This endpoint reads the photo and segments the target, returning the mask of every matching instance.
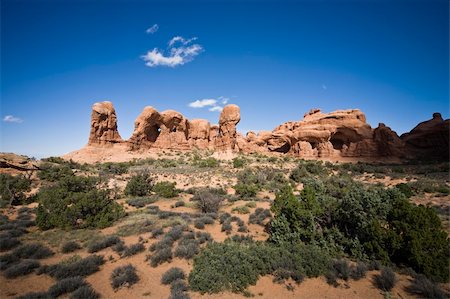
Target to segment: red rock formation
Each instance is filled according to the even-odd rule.
[[[434,113],[432,119],[420,123],[408,133],[403,134],[400,138],[405,142],[408,149],[413,155],[419,158],[442,159],[449,160],[449,144],[450,124],[450,120],[444,120],[440,113]]]
[[[219,132],[218,136],[215,141],[215,147],[219,150],[234,150],[236,145],[236,126],[240,120],[240,109],[237,105],[231,104],[224,107],[220,115],[219,122]]]
[[[188,150],[193,148],[208,149],[221,151],[264,152],[275,152],[289,154],[305,158],[331,158],[348,157],[375,158],[379,157],[396,158],[420,158],[427,157],[448,159],[449,145],[449,120],[444,121],[439,113],[435,113],[432,120],[421,123],[410,132],[400,137],[388,127],[381,123],[377,128],[373,129],[367,124],[365,115],[359,110],[340,110],[329,113],[323,113],[318,109],[314,109],[304,115],[302,120],[283,123],[272,131],[248,132],[246,136],[237,133],[236,126],[240,120],[240,108],[235,105],[226,105],[221,113],[218,125],[211,126],[207,120],[200,119],[188,120],[179,112],[168,110],[160,113],[150,106],[146,106],[135,122],[135,129],[131,137],[127,142],[129,149],[144,151],[151,148]],[[123,142],[117,130],[116,114],[111,102],[102,102],[93,105],[89,145],[104,146]]]
[[[100,103],[96,103],[92,106],[91,121],[91,127],[88,145],[110,145],[116,143],[122,142],[122,139],[119,134],[117,128],[117,118],[115,110],[112,103],[108,101],[105,101]]]

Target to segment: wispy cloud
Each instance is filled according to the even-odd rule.
[[[223,108],[224,107],[218,106],[214,106],[210,108],[209,107],[209,111],[214,112],[221,112]]]
[[[6,115],[3,119],[4,122],[15,123],[22,123],[23,121],[23,120],[19,118],[12,115]]]
[[[230,100],[230,98],[222,96],[219,96],[221,97],[203,99],[194,101],[188,104],[189,107],[196,108],[202,108],[209,107],[208,110],[212,112],[220,112],[223,110],[223,106],[227,104]]]
[[[199,44],[193,44],[192,42],[196,40],[196,37],[189,39],[185,39],[180,36],[175,36],[169,41],[168,45],[169,45],[167,53],[157,48],[147,52],[147,54],[142,56],[142,58],[146,63],[146,65],[150,67],[165,66],[173,67],[187,63],[193,60],[195,56],[199,55],[200,53],[204,51],[203,47]]]
[[[147,35],[148,34],[153,34],[157,32],[159,28],[158,24],[155,24],[153,25],[149,28],[146,30]]]
[[[200,100],[197,100],[188,104],[189,107],[196,108],[202,108],[208,106],[216,106],[217,100],[213,99],[204,99]]]

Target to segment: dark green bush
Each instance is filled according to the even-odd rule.
[[[73,172],[69,165],[54,165],[50,163],[43,163],[40,167],[40,172],[39,170],[38,175],[39,179],[44,180],[51,182],[55,182],[60,180],[63,178],[73,176]]]
[[[133,265],[129,264],[124,266],[120,266],[114,269],[111,275],[111,284],[114,289],[117,289],[124,286],[131,287],[131,286],[139,281],[139,278],[136,272],[136,268]]]
[[[13,278],[17,278],[15,277],[26,275],[34,271],[34,269],[38,268],[40,266],[39,262],[38,262],[34,260],[23,260],[13,265],[12,265],[6,269],[3,273],[5,277],[10,279]]]
[[[389,292],[395,285],[396,283],[396,279],[395,274],[392,270],[391,268],[383,268],[380,274],[375,275],[374,278],[373,282],[375,286],[381,290]]]
[[[255,197],[257,193],[259,190],[258,186],[254,184],[247,184],[239,182],[233,187],[235,190],[236,194],[237,194],[242,198],[250,198]]]
[[[107,236],[101,239],[98,239],[93,241],[88,245],[87,250],[90,254],[91,253],[97,252],[108,247],[110,247],[119,243],[123,243],[123,242],[118,236],[112,235],[111,236]]]
[[[290,276],[300,282],[304,276],[312,277],[324,274],[328,269],[330,265],[330,259],[326,253],[317,247],[301,245],[290,245],[286,247],[276,246],[271,244],[247,242],[237,243],[232,241],[228,241],[224,243],[211,243],[194,258],[194,266],[192,271],[189,276],[189,283],[193,291],[213,293],[229,290],[236,292],[242,292],[250,285],[256,283],[260,275],[273,274],[277,271],[290,271]]]
[[[90,178],[71,176],[62,179],[54,186],[41,189],[38,195],[39,205],[37,211],[36,221],[38,226],[44,230],[56,227],[65,228],[82,228],[91,227],[102,228],[107,226],[124,215],[123,208],[115,202],[109,199],[108,191],[95,189],[95,180]]]
[[[400,192],[404,194],[406,198],[409,198],[413,196],[414,194],[410,186],[410,185],[404,183],[400,183],[396,185],[395,184],[395,188],[397,188]]]
[[[249,215],[249,224],[257,224],[263,226],[265,225],[264,222],[267,219],[272,217],[270,210],[261,208],[257,208],[253,213]]]
[[[337,277],[346,281],[347,281],[350,276],[351,272],[350,271],[350,267],[348,263],[349,262],[344,259],[338,259],[340,260],[336,260],[333,264],[333,268],[335,272],[337,275]]]
[[[121,175],[127,173],[130,166],[130,163],[126,162],[117,162],[115,163],[111,162],[107,162],[99,165],[100,172],[103,173],[117,175]]]
[[[165,285],[166,285],[170,284],[176,280],[181,279],[182,281],[185,277],[185,275],[184,271],[180,268],[176,267],[172,267],[164,273],[161,279],[161,283]]]
[[[69,253],[75,251],[79,249],[81,249],[81,245],[74,241],[67,241],[62,245],[61,250],[62,253]]]
[[[23,204],[26,198],[25,193],[31,189],[31,180],[28,179],[22,176],[12,176],[8,174],[0,174],[0,199],[10,204],[10,205],[15,204]]]
[[[131,178],[128,182],[125,189],[125,193],[126,195],[137,196],[145,196],[149,195],[151,190],[152,190],[153,185],[152,180],[149,175],[144,173],[145,174],[138,174],[132,177]]]
[[[179,192],[176,188],[176,183],[172,182],[158,182],[152,187],[152,191],[156,193],[156,194],[165,198],[172,198],[177,196]]]

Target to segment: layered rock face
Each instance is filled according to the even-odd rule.
[[[112,103],[107,101],[103,101],[105,102],[95,103],[92,108],[91,119],[91,127],[88,145],[108,145],[120,142],[122,142],[122,139],[118,132],[117,125],[117,118],[115,110]]]
[[[114,108],[110,102],[102,102],[93,105],[89,145],[107,145],[117,143],[126,144],[130,151],[144,151],[152,148],[188,150],[194,148],[241,152],[275,152],[293,155],[304,158],[337,158],[341,157],[366,158],[386,157],[393,158],[419,158],[428,157],[440,159],[448,159],[449,145],[449,120],[444,121],[439,113],[435,113],[432,120],[421,123],[410,132],[400,137],[382,122],[374,130],[367,124],[365,115],[359,109],[341,110],[323,114],[319,109],[314,109],[304,115],[302,120],[283,123],[272,131],[248,132],[245,137],[237,132],[236,127],[240,120],[240,108],[233,104],[225,106],[221,112],[218,125],[211,125],[207,120],[201,119],[188,120],[181,113],[171,110],[160,112],[148,105],[136,119],[134,132],[128,141],[122,141],[117,130],[117,120]]]

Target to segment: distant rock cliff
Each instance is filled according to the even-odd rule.
[[[255,152],[274,152],[312,159],[336,159],[348,157],[363,160],[370,158],[383,160],[383,158],[449,160],[449,120],[443,120],[439,113],[433,113],[433,119],[420,123],[412,131],[401,136],[382,123],[374,129],[367,123],[364,113],[357,109],[345,110],[323,113],[318,109],[313,109],[304,115],[302,120],[283,123],[271,131],[249,132],[244,136],[238,133],[236,127],[240,120],[240,108],[235,105],[227,105],[221,112],[218,125],[211,125],[207,120],[201,119],[188,120],[181,113],[171,110],[160,112],[148,105],[136,119],[134,132],[129,140],[122,140],[117,130],[117,117],[111,101],[93,104],[91,118],[91,128],[88,145],[90,155],[95,155],[96,149],[116,146],[130,155],[134,152],[142,153],[147,150],[160,149],[189,150],[195,148],[212,150],[250,153]]]

